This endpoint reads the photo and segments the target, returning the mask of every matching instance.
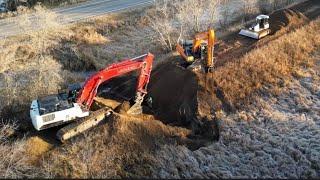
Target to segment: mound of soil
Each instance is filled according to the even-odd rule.
[[[151,96],[153,100],[152,105],[156,115],[166,123],[181,122],[189,121],[196,117],[196,113],[195,115],[197,101],[196,97],[198,86],[198,81],[196,76],[190,71],[184,68],[177,65],[172,61],[169,61],[162,63],[157,66],[152,73],[150,82],[149,87],[149,96]]]
[[[166,123],[177,125],[181,125],[187,127],[191,127],[195,134],[201,134],[209,132],[210,138],[217,138],[218,132],[216,121],[215,112],[223,107],[223,102],[219,98],[219,94],[214,82],[213,82],[211,78],[206,75],[195,73],[178,65],[175,58],[179,58],[178,56],[163,62],[156,67],[152,74],[149,87],[149,94],[152,98],[152,108],[157,118]]]
[[[285,10],[280,10],[273,12],[270,16],[270,28],[272,32],[273,33],[274,33],[280,30],[285,27],[287,28],[290,27],[295,27],[305,23],[308,22],[308,18],[303,14],[300,12],[288,9],[283,9]]]

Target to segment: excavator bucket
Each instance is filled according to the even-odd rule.
[[[146,95],[138,92],[136,95],[135,100],[135,104],[132,106],[131,107],[127,112],[129,114],[135,115],[142,114],[142,103],[144,100],[144,96]]]
[[[137,103],[135,103],[127,112],[128,114],[135,115],[142,114],[142,108],[141,104]]]

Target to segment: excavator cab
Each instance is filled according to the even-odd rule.
[[[181,42],[183,49],[183,50],[187,58],[185,59],[187,64],[190,65],[197,59],[202,59],[200,60],[205,61],[207,57],[208,47],[208,43],[204,42],[202,42],[197,50],[198,51],[193,52],[193,41],[189,40],[188,40]]]
[[[68,98],[68,100],[71,102],[76,102],[76,99],[78,95],[80,90],[81,90],[83,83],[82,84],[78,83],[74,83],[76,84],[70,84],[67,89],[67,93],[66,91]]]
[[[182,53],[186,55],[185,59],[188,65],[192,64],[193,63],[195,59],[194,54],[192,51],[193,47],[193,41],[191,40],[181,40],[179,44],[181,45],[178,47],[182,47],[179,50],[184,52]]]

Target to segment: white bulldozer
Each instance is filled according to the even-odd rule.
[[[270,17],[267,15],[260,15],[256,17],[256,23],[252,25],[252,26],[247,29],[241,29],[240,33],[238,34],[245,36],[255,39],[260,39],[270,34],[271,32],[270,28],[269,19]]]

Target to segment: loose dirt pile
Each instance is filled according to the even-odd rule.
[[[270,22],[269,20],[271,32],[274,34],[275,33],[283,28],[287,28],[285,29],[291,28],[298,27],[296,26],[302,25],[308,22],[308,18],[303,14],[300,12],[289,9],[283,9],[285,10],[280,10],[273,12],[270,16]]]
[[[214,116],[214,111],[221,109],[222,104],[217,95],[217,88],[214,87],[212,80],[208,77],[204,77],[201,73],[197,74],[188,69],[176,64],[177,59],[171,58],[158,65],[152,73],[149,88],[149,94],[152,98],[152,108],[155,116],[167,124],[176,125],[187,127],[191,127],[195,134],[199,134],[208,133],[209,137],[214,139],[218,137],[218,130],[216,126],[216,120]],[[179,59],[181,57],[175,57]],[[208,131],[213,131],[209,133]]]
[[[158,117],[162,119],[165,123],[192,121],[192,119],[196,117],[195,110],[196,112],[196,101],[197,103],[196,95],[198,87],[197,79],[194,73],[174,63],[173,59],[170,59],[158,65],[153,71],[151,77],[149,88],[149,94],[153,100],[153,109]]]

